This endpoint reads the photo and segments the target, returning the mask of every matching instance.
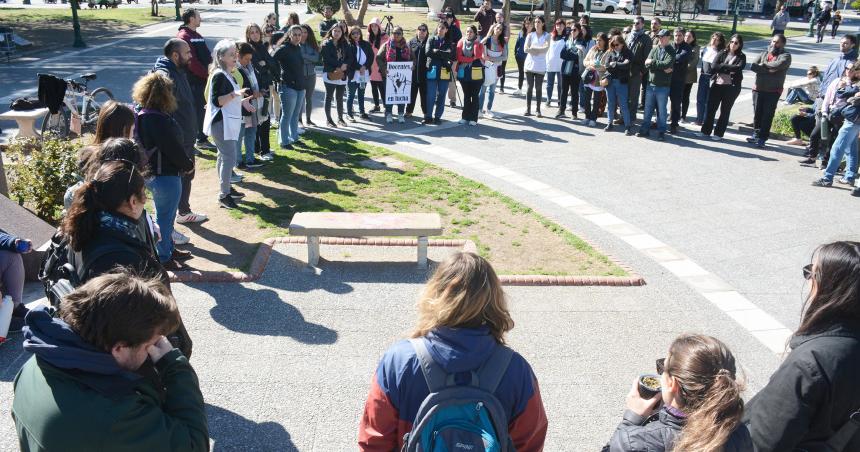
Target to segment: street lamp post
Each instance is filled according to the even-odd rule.
[[[738,17],[739,11],[739,5],[740,1],[738,0],[734,0],[733,17],[733,22],[731,34],[733,35],[736,34],[737,30]]]
[[[813,12],[810,18],[809,26],[808,30],[807,37],[814,37],[814,29],[816,18],[818,15],[820,9],[820,5],[818,0],[814,0],[814,7]]]
[[[181,0],[175,0],[175,19],[176,21],[180,21],[182,20],[181,15]]]
[[[73,47],[79,48],[86,47],[81,35],[80,25],[78,15],[78,9],[79,7],[78,0],[70,0],[70,3],[72,10],[74,37]]]
[[[585,9],[586,13],[589,17],[589,22],[590,20],[592,12],[591,9],[591,4],[592,4],[591,0],[586,0],[586,4]]]
[[[279,21],[279,0],[274,0],[274,6],[275,22],[275,26],[276,28],[280,28]]]

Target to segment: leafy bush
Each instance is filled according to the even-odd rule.
[[[309,8],[313,11],[321,14],[325,6],[331,6],[333,13],[337,13],[339,10],[341,5],[339,0],[307,0],[307,4]]]
[[[54,223],[59,219],[63,204],[63,195],[66,189],[77,181],[77,146],[72,141],[50,138],[42,140],[38,138],[15,139],[9,146],[7,152],[12,162],[7,170],[9,177],[10,198],[29,208],[38,216],[48,222]]]

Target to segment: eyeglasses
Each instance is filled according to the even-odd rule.
[[[665,362],[666,358],[660,358],[656,360],[656,368],[657,374],[661,375],[664,373],[665,369]]]
[[[812,269],[813,265],[811,264],[807,264],[802,268],[802,272],[804,279],[809,280],[811,279],[812,275]]]

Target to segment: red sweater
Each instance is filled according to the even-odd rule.
[[[463,64],[467,64],[472,62],[475,60],[480,60],[483,58],[484,50],[484,45],[480,41],[476,40],[473,46],[473,57],[467,57],[463,55],[463,45],[465,41],[465,37],[457,43],[456,50],[456,62]]]

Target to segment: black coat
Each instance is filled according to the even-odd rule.
[[[281,84],[294,90],[304,90],[305,77],[304,76],[304,61],[302,55],[300,46],[288,42],[276,51],[273,57],[279,65],[281,70]]]
[[[619,54],[617,54],[613,51],[607,52],[606,62],[607,72],[610,79],[618,79],[623,84],[627,84],[630,78],[633,55],[630,50],[625,47],[623,51]]]
[[[254,49],[252,57],[252,63],[257,72],[259,85],[261,89],[268,89],[274,81],[279,79],[280,73],[280,68],[275,59],[270,54],[267,46],[264,42],[250,43]]]
[[[429,37],[425,46],[425,53],[427,57],[426,64],[426,68],[429,69],[434,65],[450,69],[455,56],[455,49],[453,44],[445,38],[438,38],[434,35],[433,37]]]
[[[743,73],[746,63],[746,56],[741,52],[732,64],[727,64],[728,53],[727,49],[719,52],[711,66],[712,80],[716,79],[718,74],[731,74],[732,86],[740,89],[743,78]]]
[[[790,342],[791,352],[772,376],[767,386],[758,393],[746,406],[744,420],[748,425],[757,451],[792,451],[805,448],[812,451],[825,449],[817,448],[847,422],[851,413],[860,408],[860,322],[835,326],[824,332],[806,336],[794,336]],[[860,451],[860,434],[856,434],[845,451]]]
[[[418,82],[426,81],[427,55],[426,48],[426,44],[429,37],[422,42],[418,40],[417,36],[411,39],[408,44],[410,48],[411,55],[413,63],[413,78]]]
[[[646,418],[630,411],[625,411],[623,419],[613,435],[608,446],[603,448],[603,452],[671,451],[674,443],[685,424],[686,419],[677,417],[664,408],[656,414]],[[749,431],[742,423],[731,435],[724,446],[723,452],[754,452]]]
[[[341,43],[336,45],[334,41],[330,39],[325,41],[321,49],[321,54],[324,72],[331,72],[338,68],[344,64],[349,65],[350,55],[348,45],[343,41],[338,41]]]
[[[690,46],[685,41],[680,44],[673,43],[669,45],[675,50],[675,59],[671,76],[671,83],[674,85],[679,84],[683,85],[686,81],[687,68],[692,50]]]
[[[196,130],[198,122],[197,111],[195,99],[188,80],[186,71],[181,71],[177,67],[171,60],[166,57],[159,57],[156,62],[153,68],[153,72],[161,72],[166,75],[174,82],[173,93],[177,102],[177,109],[171,115],[182,131]],[[183,133],[183,144],[187,155],[193,160],[195,153],[195,147],[196,135],[192,133]]]
[[[351,41],[350,41],[349,46],[350,60],[347,72],[347,76],[348,80],[352,80],[356,72],[362,67],[364,67],[367,74],[369,74],[375,58],[371,45],[367,40],[362,40],[357,44]],[[359,64],[357,58],[358,53],[357,51],[358,47],[362,50],[366,58],[365,64]]]
[[[193,169],[194,165],[193,159],[186,154],[183,142],[184,133],[191,133],[191,131],[183,131],[173,118],[163,113],[138,114],[135,133],[138,138],[144,151],[155,150],[147,163],[147,167],[153,176],[175,176]]]

